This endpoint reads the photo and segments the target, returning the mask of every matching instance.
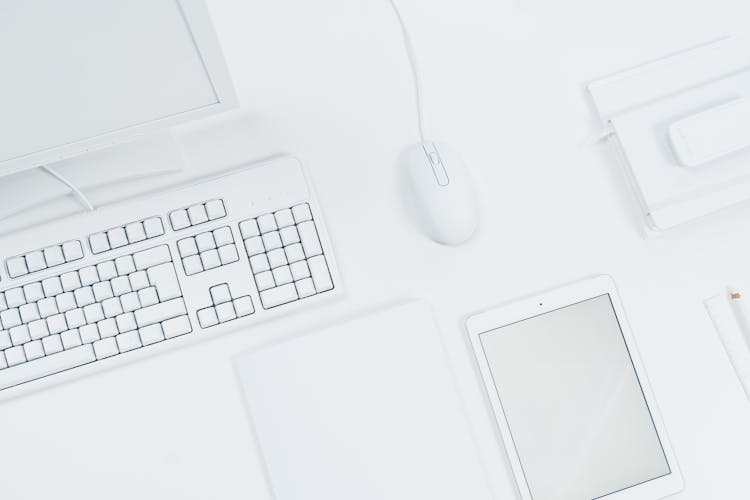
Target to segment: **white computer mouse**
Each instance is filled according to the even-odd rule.
[[[456,151],[445,144],[428,141],[408,146],[402,154],[402,160],[407,170],[420,219],[425,233],[436,242],[448,245],[458,245],[466,241],[473,235],[478,223],[478,212],[475,194],[464,163]]]

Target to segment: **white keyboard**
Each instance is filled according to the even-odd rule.
[[[121,363],[281,315],[286,315],[300,306],[333,296],[338,288],[338,277],[323,221],[300,164],[295,159],[282,159],[234,172],[187,187],[146,198],[114,205],[0,239],[0,399]]]

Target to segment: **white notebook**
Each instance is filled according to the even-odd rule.
[[[429,306],[422,301],[407,304],[239,356],[236,365],[276,500],[492,500]]]

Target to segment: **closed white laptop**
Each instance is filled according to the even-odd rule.
[[[236,363],[276,500],[491,500],[490,495],[429,306],[421,302],[415,302],[240,356]]]

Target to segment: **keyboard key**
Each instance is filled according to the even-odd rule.
[[[117,343],[114,337],[101,339],[93,343],[93,348],[95,353],[96,359],[103,359],[114,355],[119,354]]]
[[[312,278],[306,278],[295,283],[300,298],[305,298],[316,294],[315,287]]]
[[[33,321],[28,324],[29,332],[30,337],[35,340],[40,339],[49,335],[49,331],[47,326],[47,322],[42,319],[38,319],[40,320]]]
[[[114,278],[118,276],[114,261],[107,261],[97,265],[97,269],[99,276],[101,280],[109,280]]]
[[[6,358],[7,363],[9,367],[12,367],[26,362],[25,352],[24,351],[23,346],[15,346],[4,351]],[[6,373],[11,370],[6,369],[0,372],[0,387],[2,387],[2,383],[4,379]]]
[[[213,238],[217,247],[219,247],[233,243],[234,241],[231,231],[228,227],[223,227],[213,231]]]
[[[222,266],[238,261],[239,257],[236,248],[234,244],[230,244],[220,247],[218,251]]]
[[[48,318],[48,317],[59,313],[56,300],[56,299],[51,297],[40,300],[37,304],[41,318]]]
[[[308,258],[322,254],[322,250],[315,226],[312,221],[302,223],[297,226],[304,252]]]
[[[102,339],[115,336],[119,333],[115,319],[111,318],[108,318],[97,323],[99,334]]]
[[[123,310],[119,298],[113,297],[114,298],[106,299],[102,303],[103,310],[106,318],[113,318],[123,313]]]
[[[177,298],[171,300],[140,309],[135,312],[135,317],[138,327],[144,327],[152,324],[159,323],[178,316],[188,314],[184,302],[181,298]]]
[[[105,299],[115,297],[109,281],[102,281],[104,282],[95,283],[92,287],[93,293],[94,291],[94,296],[97,302],[103,302]]]
[[[308,260],[308,263],[314,284],[317,291],[321,292],[329,290],[333,288],[333,284],[327,264],[323,255],[315,257]]]
[[[232,302],[227,302],[215,306],[217,317],[220,323],[230,321],[237,318]]]
[[[292,208],[293,215],[296,223],[298,224],[307,221],[312,220],[312,215],[308,204],[301,204]]]
[[[136,271],[136,268],[133,257],[129,255],[125,255],[114,260],[117,271],[119,276],[126,276]]]
[[[137,330],[133,330],[128,332],[119,334],[115,337],[119,351],[122,353],[142,347],[141,341]]]
[[[187,315],[183,315],[166,321],[162,323],[162,327],[164,335],[167,339],[186,334],[191,332],[192,328]]]
[[[250,258],[250,263],[253,273],[257,274],[261,272],[269,270],[270,266],[267,258],[265,254],[260,254],[254,256]]]
[[[72,310],[65,313],[66,322],[69,328],[77,328],[85,324],[86,324],[85,317],[82,309],[78,308]]]
[[[198,250],[201,252],[216,248],[216,243],[213,236],[211,232],[205,232],[207,233],[202,233],[196,236],[195,239]]]
[[[294,280],[298,281],[305,278],[310,277],[310,274],[308,266],[306,262],[301,261],[293,263],[290,267]]]
[[[305,259],[304,252],[301,243],[296,243],[284,248],[287,258],[288,262],[293,263]]]
[[[0,311],[6,310],[8,308],[4,293],[0,292]]]
[[[135,330],[139,327],[137,326],[134,314],[132,312],[128,312],[118,315],[116,318],[116,320],[118,331],[122,333],[131,331]]]
[[[285,285],[277,287],[260,292],[261,301],[266,309],[290,302],[298,299],[295,286],[292,282]]]
[[[9,329],[11,340],[14,346],[18,346],[30,341],[31,339],[28,327],[27,325],[20,325]]]
[[[7,368],[7,364],[6,359],[4,353],[0,351],[0,369],[2,369]]]
[[[217,250],[213,249],[207,251],[200,254],[201,261],[203,266],[205,270],[213,269],[218,267],[222,264]]]
[[[58,352],[63,351],[63,347],[60,335],[50,335],[42,339],[42,343],[44,351],[47,356]]]
[[[12,341],[11,341],[9,332],[6,330],[1,330],[0,333],[0,350],[3,350],[12,346]]]
[[[61,281],[58,277],[52,277],[42,281],[42,285],[44,293],[46,297],[53,297],[63,292]]]
[[[142,241],[146,239],[146,234],[144,226],[141,222],[133,222],[135,223],[128,224],[125,228],[126,235],[129,242],[134,243]]]
[[[78,346],[82,345],[81,339],[79,333],[77,329],[70,329],[60,334],[61,338],[64,349],[71,349]]]
[[[82,343],[89,344],[94,342],[100,339],[98,328],[95,324],[90,324],[79,328],[79,333]]]
[[[291,272],[289,266],[285,266],[279,267],[273,270],[274,279],[277,285],[283,285],[289,283],[293,281]]]
[[[239,226],[241,235],[243,239],[245,239],[260,235],[260,231],[256,219],[249,219],[241,222]]]
[[[163,302],[175,298],[180,297],[182,294],[177,276],[174,267],[172,263],[166,263],[148,269],[147,273],[149,281],[157,290],[159,299]]]
[[[233,302],[235,311],[238,317],[243,317],[254,313],[254,307],[250,296],[246,296],[235,299]]]
[[[11,308],[19,307],[21,305],[26,304],[26,300],[22,288],[14,288],[6,291],[5,294],[6,302],[8,307]]]
[[[277,249],[269,251],[267,255],[270,267],[273,269],[287,264],[287,260],[286,255],[283,249],[277,247]]]
[[[183,265],[185,272],[185,274],[189,276],[195,274],[202,272],[204,270],[202,262],[199,255],[195,255],[187,258],[183,260]]]
[[[213,305],[217,305],[223,303],[231,301],[231,293],[228,284],[220,284],[222,285],[217,285],[210,288],[209,292],[212,299]]]
[[[43,250],[44,257],[46,262],[49,267],[52,267],[64,264],[65,260],[62,249],[61,245],[56,245],[54,246],[48,247]]]
[[[190,226],[191,224],[186,210],[182,209],[171,212],[169,216],[170,217],[170,221],[174,230],[178,230],[186,228]]]
[[[138,333],[143,346],[144,346],[159,342],[164,340],[165,338],[160,324],[155,324],[139,329]]]
[[[91,249],[92,253],[97,254],[110,250],[110,245],[107,236],[104,232],[100,232],[92,235],[89,238],[89,245]]]
[[[271,288],[275,287],[275,283],[272,271],[266,271],[256,275],[255,277],[258,290],[261,291]]]
[[[277,229],[276,221],[273,214],[266,214],[257,218],[258,225],[261,235]]]
[[[95,283],[99,282],[99,278],[98,273],[95,266],[88,266],[79,270],[79,277],[83,286],[89,286]]]
[[[77,307],[74,294],[71,292],[67,292],[57,296],[55,300],[56,300],[57,304],[57,308],[60,313],[64,313],[73,309]]]
[[[199,251],[194,237],[190,237],[178,241],[178,247],[179,253],[182,258],[185,258],[193,255],[197,255]]]
[[[278,211],[274,214],[277,226],[280,228],[291,226],[294,224],[294,220],[293,215],[290,209],[285,209]]]
[[[188,208],[187,210],[191,225],[195,225],[203,223],[208,221],[208,215],[205,206],[201,204],[197,205],[194,205]]]
[[[17,257],[9,259],[6,261],[8,272],[11,278],[16,278],[29,273],[24,257]]]
[[[286,227],[281,230],[280,234],[282,242],[285,247],[295,243],[301,242],[300,241],[299,235],[296,227],[292,226],[290,227]]]
[[[222,200],[211,200],[206,203],[205,207],[209,220],[215,220],[226,216],[226,211]]]
[[[283,247],[280,236],[278,231],[273,231],[268,233],[267,233],[262,236],[263,240],[264,246],[268,251],[279,248]]]
[[[24,349],[25,355],[28,361],[29,361],[43,357],[45,354],[42,344],[41,340],[35,340],[24,344]]]
[[[92,288],[89,286],[85,286],[76,290],[75,290],[74,294],[76,303],[79,307],[83,307],[94,303],[95,299]]]
[[[209,307],[200,310],[199,309],[197,313],[200,326],[205,329],[206,328],[217,325],[219,321],[214,307]]]
[[[30,253],[25,256],[26,260],[27,267],[30,272],[34,272],[42,270],[48,268],[42,251],[36,251]]]
[[[83,251],[81,243],[78,241],[70,241],[63,243],[62,248],[64,258],[66,262],[71,262],[83,258]]]
[[[142,307],[146,307],[158,303],[159,301],[156,289],[155,287],[149,287],[139,291],[138,296]]]
[[[135,253],[133,256],[135,263],[136,270],[143,270],[164,263],[171,262],[171,255],[169,251],[169,247],[166,245],[163,245]]]
[[[160,217],[156,217],[145,220],[143,223],[147,239],[154,238],[160,236],[164,234],[164,228]]]
[[[120,276],[115,278],[110,282],[114,295],[118,297],[124,294],[132,291],[129,278],[126,276]]]
[[[67,292],[74,290],[81,287],[81,284],[78,272],[74,271],[73,272],[69,272],[62,275],[60,277],[62,285],[64,291]]]
[[[262,238],[260,236],[256,236],[245,240],[245,247],[249,258],[258,254],[264,253],[265,249]]]
[[[32,303],[33,304],[25,304],[19,308],[19,312],[23,323],[27,324],[33,321],[41,319],[38,308],[36,304]]]
[[[105,317],[101,303],[94,303],[84,307],[83,310],[86,321],[87,324],[91,324],[96,323],[106,318]]]
[[[125,246],[128,244],[127,236],[123,227],[117,227],[107,231],[107,235],[110,245],[113,249]]]
[[[16,326],[21,325],[22,322],[20,317],[19,310],[16,308],[10,309],[0,312],[0,321],[4,329],[9,329]]]
[[[146,288],[150,286],[147,274],[145,271],[137,271],[137,272],[130,274],[129,277],[131,288],[134,292]]]
[[[137,292],[131,292],[124,295],[120,298],[122,306],[124,312],[132,312],[141,307]]]
[[[68,329],[64,314],[58,314],[47,318],[48,331],[52,334],[57,334],[62,332]]]
[[[46,356],[15,367],[10,367],[0,371],[0,390],[43,377],[92,362],[96,359],[92,348],[88,345]],[[11,366],[10,359],[8,365]],[[5,352],[7,357],[8,351]]]

